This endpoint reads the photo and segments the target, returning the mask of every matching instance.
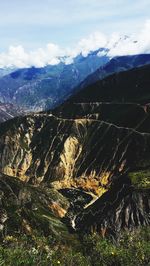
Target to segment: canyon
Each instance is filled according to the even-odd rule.
[[[47,235],[53,223],[51,219],[55,219],[59,226],[77,233],[98,232],[102,235],[118,236],[123,228],[132,229],[136,227],[150,224],[150,219],[149,215],[150,207],[149,193],[150,187],[149,177],[150,173],[150,114],[149,110],[150,96],[149,92],[150,80],[150,65],[114,74],[90,85],[78,92],[61,105],[51,111],[30,114],[4,122],[0,128],[0,155],[1,193],[4,198],[8,196],[16,198],[16,203],[12,200],[2,200],[2,209],[7,217],[1,225],[5,227],[10,218],[19,231],[24,223],[31,232],[37,223],[43,228],[42,222],[47,224]],[[12,217],[11,202],[15,205],[16,213],[20,210],[24,211],[17,224],[16,217]],[[49,210],[54,218],[48,218]],[[21,192],[23,199],[19,201]],[[38,220],[34,219],[38,214]],[[57,226],[54,231],[57,231]]]

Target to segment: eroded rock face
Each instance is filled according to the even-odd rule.
[[[73,185],[84,187],[92,191],[100,189],[104,178],[110,183],[113,175],[125,173],[128,169],[135,168],[142,160],[148,156],[150,147],[150,138],[148,133],[141,133],[134,130],[116,126],[99,120],[87,119],[71,119],[59,118],[54,116],[40,115],[36,115],[31,117],[29,116],[22,119],[16,119],[16,123],[9,127],[10,128],[1,134],[0,143],[1,143],[0,164],[1,172],[9,175],[16,176],[23,180],[32,182],[34,184],[45,182],[51,183],[52,181],[63,182],[67,188]],[[106,180],[104,185],[107,186]]]
[[[76,216],[74,223],[74,229],[81,232],[97,232],[101,235],[105,236],[110,234],[115,236],[119,233],[121,229],[131,229],[131,231],[134,227],[141,226],[148,226],[150,223],[150,215],[149,217],[150,209],[150,201],[149,196],[150,190],[135,190],[131,184],[127,184],[125,179],[125,183],[115,184],[110,191],[107,192],[101,197],[92,205],[87,208]],[[119,179],[117,183],[119,183]]]

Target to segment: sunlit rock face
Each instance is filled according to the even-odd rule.
[[[56,203],[52,203],[51,207],[56,214],[69,220],[74,230],[81,232],[84,231],[96,230],[104,234],[103,230],[111,233],[118,232],[123,228],[131,228],[135,226],[149,224],[148,213],[149,215],[149,197],[147,192],[149,188],[149,182],[148,178],[150,169],[150,123],[149,110],[150,66],[145,67],[111,76],[85,89],[67,102],[52,112],[42,113],[38,113],[9,121],[4,123],[0,130],[0,171],[5,174],[15,177],[27,183],[40,187],[43,185],[50,187],[55,190],[66,191],[70,191],[69,189],[79,190],[93,198],[85,200],[84,204],[79,207],[80,203],[75,203],[74,197],[73,193],[69,194],[71,205],[67,211],[62,209]],[[113,228],[113,223],[117,224]]]
[[[54,182],[54,186],[57,185],[61,187],[80,186],[97,194],[101,193],[101,189],[107,189],[107,185],[109,186],[114,175],[122,174],[139,164],[149,152],[150,137],[148,133],[143,134],[133,130],[117,126],[97,120],[87,119],[66,119],[41,114],[43,115],[36,115],[31,117],[19,118],[10,126],[8,131],[3,132],[0,140],[1,146],[0,163],[1,171],[8,175],[17,176],[22,180],[29,181],[34,184],[39,184],[43,182],[49,183]]]

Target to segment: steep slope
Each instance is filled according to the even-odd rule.
[[[60,191],[68,198],[71,203],[66,215],[66,220],[76,231],[90,231],[94,227],[99,232],[103,230],[113,233],[118,232],[123,228],[129,228],[140,225],[149,224],[149,195],[150,149],[149,104],[150,65],[141,68],[113,75],[85,89],[63,105],[53,111],[53,113],[39,113],[30,115],[5,122],[0,129],[0,171],[4,174],[17,177],[24,182],[39,186],[44,185]],[[84,204],[82,206],[81,201],[76,201],[74,196],[78,190],[83,197]],[[106,105],[106,109],[102,109],[103,117],[105,117],[105,122],[101,118],[101,105]],[[137,122],[133,120],[139,110],[142,115],[137,117]],[[133,109],[135,113],[131,122],[130,117]],[[116,220],[115,228],[111,225]],[[110,112],[107,108],[110,104]],[[87,198],[89,194],[92,199]]]
[[[17,107],[12,104],[8,104],[0,103],[0,123],[13,118],[13,117],[25,115],[25,110],[22,109]]]
[[[98,51],[92,52],[86,57],[80,55],[75,58],[72,64],[66,65],[63,61],[58,64],[53,66],[49,65],[42,68],[35,68],[35,67],[17,70],[5,76],[0,79],[0,100],[3,102],[7,102],[14,103],[22,107],[26,107],[30,110],[43,110],[54,107],[58,103],[63,101],[64,97],[76,86],[82,81],[90,74],[92,73],[102,65],[108,62],[109,60],[108,56],[103,56],[99,57],[98,55],[99,49]]]
[[[150,223],[149,211],[150,213],[149,194],[150,190],[136,190],[130,185],[125,183],[120,186],[118,185],[118,180],[114,187],[108,192],[107,192],[93,204],[84,210],[74,218],[74,229],[79,230],[81,233],[86,232],[90,232],[94,233],[98,232],[104,236],[109,234],[115,235],[120,232],[120,229],[125,228],[132,229],[139,226],[148,226]]]

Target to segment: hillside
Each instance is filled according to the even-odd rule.
[[[70,206],[65,216],[64,220],[71,227],[77,231],[88,232],[92,230],[101,231],[105,228],[106,234],[114,234],[119,233],[122,228],[130,228],[142,225],[146,225],[150,224],[149,215],[149,178],[150,164],[149,166],[150,154],[149,101],[150,65],[144,67],[118,74],[113,75],[85,89],[74,97],[51,113],[39,113],[14,119],[4,123],[0,130],[0,166],[1,172],[7,175],[17,177],[21,180],[32,185],[41,187],[42,183],[45,186],[61,192],[70,202]],[[136,122],[134,119],[138,113]],[[115,220],[115,227],[112,226]],[[133,121],[129,118],[133,116]],[[77,198],[73,196],[78,194]],[[85,225],[84,221],[88,221]],[[112,100],[110,103],[110,96]]]

